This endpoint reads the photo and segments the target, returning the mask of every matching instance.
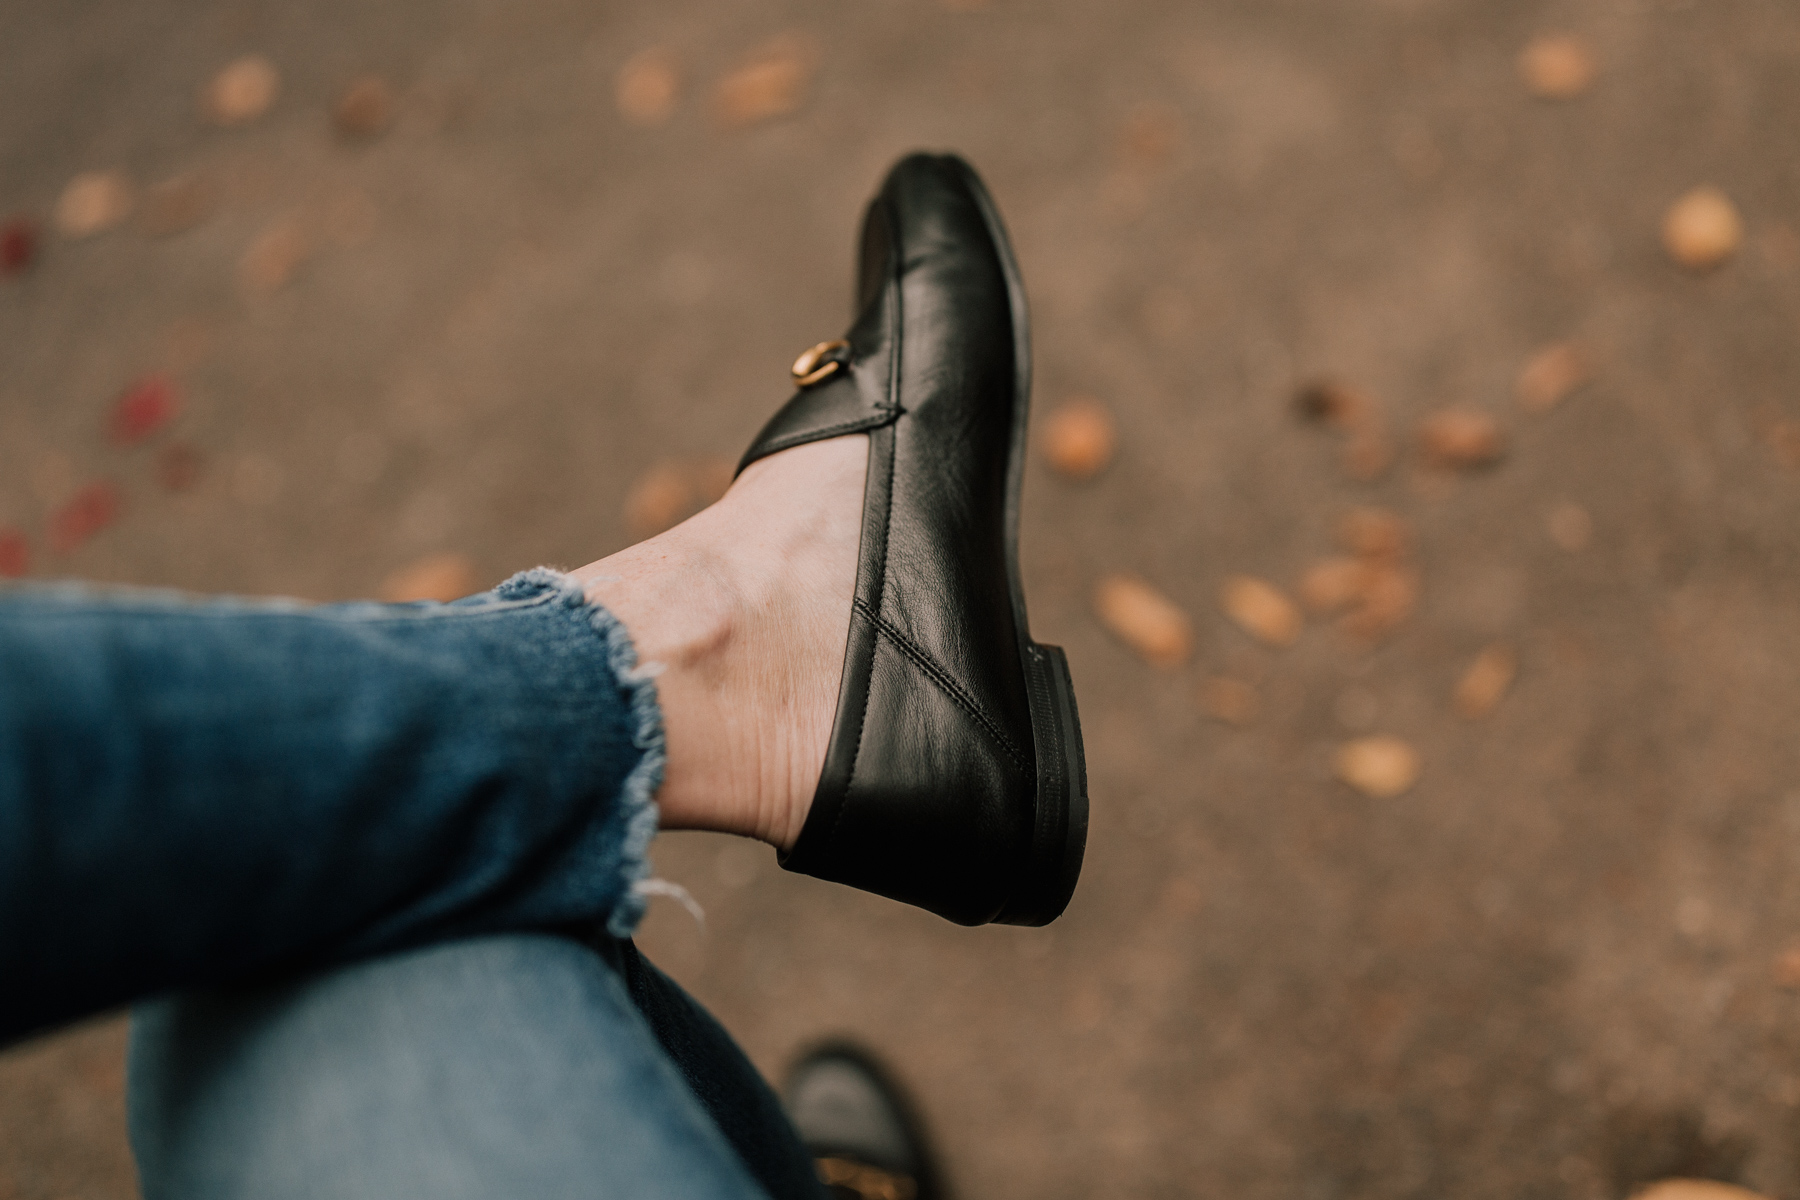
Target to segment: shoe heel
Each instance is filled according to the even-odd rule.
[[[995,921],[1002,923],[1033,926],[1048,924],[1064,911],[1075,889],[1084,854],[1088,821],[1088,803],[1084,753],[1074,692],[1064,652],[1059,647],[1027,643],[1025,662],[1037,763],[1037,803],[1032,844],[1017,887]]]

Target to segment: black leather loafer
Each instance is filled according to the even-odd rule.
[[[1088,826],[1085,767],[1072,685],[1062,650],[1030,641],[1017,558],[1017,529],[1030,379],[1029,337],[1023,288],[996,207],[970,166],[954,156],[913,155],[893,168],[863,224],[857,320],[845,338],[809,350],[793,367],[799,391],[761,432],[738,467],[795,445],[861,431],[870,438],[857,582],[835,724],[810,815],[783,866],[914,904],[959,923],[1046,924],[1066,908],[1079,874]]]
[[[816,1047],[792,1067],[782,1091],[782,1102],[797,1133],[814,1158],[817,1175],[832,1200],[947,1200],[948,1192],[916,1110],[890,1076],[870,1055],[852,1044],[839,1042]]]

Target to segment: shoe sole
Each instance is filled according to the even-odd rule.
[[[1007,478],[1006,537],[1007,568],[1021,663],[1026,677],[1036,760],[1037,794],[1032,843],[1019,880],[995,922],[1038,927],[1049,923],[1063,913],[1073,894],[1081,870],[1088,828],[1088,803],[1085,758],[1074,691],[1063,649],[1031,641],[1018,559],[1018,536],[1031,382],[1031,356],[1025,292],[1009,240],[991,197],[971,168],[955,159],[978,205],[1001,262],[1008,288],[1015,345],[1014,420]]]

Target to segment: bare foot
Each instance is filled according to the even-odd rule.
[[[664,664],[657,683],[667,738],[667,771],[657,798],[664,828],[714,830],[756,837],[784,850],[793,846],[810,808],[835,714],[857,567],[868,435],[855,434],[787,449],[749,466],[720,501],[669,531],[573,572],[591,598],[619,616],[633,637],[641,663]]]

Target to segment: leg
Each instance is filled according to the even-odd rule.
[[[147,1200],[306,1197],[459,1200],[577,1197],[817,1197],[810,1164],[769,1090],[711,1018],[625,944],[606,940],[591,947],[554,935],[513,935],[447,944],[268,988],[163,1001],[140,1009],[134,1023],[130,1091],[132,1139]]]

